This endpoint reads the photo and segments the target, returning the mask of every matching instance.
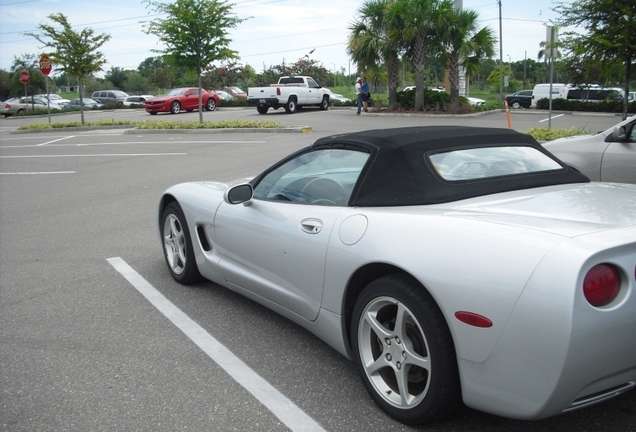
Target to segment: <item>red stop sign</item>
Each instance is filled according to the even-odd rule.
[[[21,83],[27,85],[30,80],[30,76],[28,71],[26,70],[22,70],[20,74],[20,78],[19,78]]]
[[[44,75],[48,76],[52,69],[52,65],[49,56],[45,54],[40,57],[39,64],[40,70]]]

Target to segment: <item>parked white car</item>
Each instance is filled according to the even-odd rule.
[[[150,95],[138,95],[134,96],[129,96],[123,101],[123,105],[125,106],[138,105],[144,106],[145,102],[149,99],[150,99],[156,96]]]

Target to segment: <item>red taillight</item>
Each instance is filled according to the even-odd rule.
[[[276,88],[277,96],[280,96],[281,94],[281,89],[278,87]]]
[[[583,290],[586,300],[593,306],[599,307],[607,305],[615,299],[619,292],[621,282],[619,272],[615,267],[605,264],[601,264],[590,269],[585,277],[583,284]]]

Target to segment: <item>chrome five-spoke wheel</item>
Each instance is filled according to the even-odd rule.
[[[173,278],[177,281],[184,284],[188,284],[196,282],[201,279],[194,257],[194,253],[190,234],[185,217],[181,208],[175,201],[166,206],[163,212],[160,226],[166,263]]]
[[[380,277],[367,285],[356,300],[351,319],[351,338],[355,364],[365,386],[377,404],[390,415],[407,424],[419,424],[429,422],[452,413],[461,403],[461,395],[455,350],[449,328],[441,311],[429,293],[418,281],[407,275],[395,273]]]

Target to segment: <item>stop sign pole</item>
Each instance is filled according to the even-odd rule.
[[[48,79],[50,73],[52,69],[52,65],[50,59],[48,55],[45,54],[40,57],[39,62],[39,67],[42,74],[45,75],[46,88],[47,100],[47,107],[49,123],[51,123],[50,112],[50,102],[49,83]]]

